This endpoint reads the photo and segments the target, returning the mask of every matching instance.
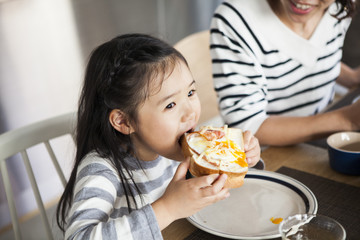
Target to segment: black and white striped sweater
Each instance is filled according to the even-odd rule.
[[[228,0],[219,6],[214,14],[211,25],[211,54],[212,58],[214,87],[217,93],[221,114],[225,122],[231,127],[239,127],[245,130],[250,130],[255,133],[264,120],[270,115],[303,116],[315,114],[324,109],[333,99],[335,81],[339,74],[342,55],[342,50],[345,34],[352,19],[347,19],[340,21],[330,15],[336,6],[332,5],[323,17],[315,31],[309,40],[300,37],[283,24],[272,11],[266,0]]]

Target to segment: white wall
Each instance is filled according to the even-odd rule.
[[[0,2],[0,133],[26,125],[30,123],[67,112],[76,110],[80,84],[83,76],[83,63],[70,0],[10,0]],[[22,215],[35,208],[31,190],[29,190],[25,172],[18,158],[12,158],[13,163],[9,164],[15,193],[20,210],[17,214]],[[54,177],[54,171],[49,170],[50,165],[42,161],[42,156],[37,153],[41,150],[34,149],[30,154],[39,156],[36,160],[32,162],[36,177],[44,191],[43,200],[48,201],[59,195],[62,189]],[[0,183],[0,227],[9,222],[5,196]],[[71,152],[71,148],[65,140],[63,146]],[[69,168],[71,163],[63,162]]]

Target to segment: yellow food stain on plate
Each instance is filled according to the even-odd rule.
[[[273,224],[278,224],[282,222],[283,220],[283,218],[275,218],[273,217],[270,219]]]

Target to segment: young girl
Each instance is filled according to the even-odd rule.
[[[161,230],[177,219],[190,216],[202,208],[230,196],[228,190],[223,187],[227,176],[218,174],[189,179],[185,178],[189,165],[189,160],[183,157],[178,139],[186,132],[195,128],[200,114],[200,104],[196,92],[195,84],[184,57],[172,47],[160,40],[146,35],[136,34],[128,34],[113,39],[99,46],[92,54],[87,67],[84,84],[79,103],[76,142],[77,150],[74,168],[60,201],[57,211],[57,222],[65,234],[65,239],[162,239]],[[245,142],[249,165],[253,167],[259,159],[260,151],[257,139],[246,131]]]

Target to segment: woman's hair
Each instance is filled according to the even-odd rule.
[[[110,160],[117,170],[129,207],[131,199],[136,204],[134,196],[141,193],[130,173],[128,164],[124,159],[130,157],[136,158],[134,154],[134,149],[129,136],[116,131],[109,122],[109,114],[114,109],[120,109],[129,122],[135,125],[139,106],[149,97],[151,81],[160,78],[164,79],[168,73],[173,70],[178,61],[182,61],[187,64],[183,56],[170,45],[156,38],[142,34],[126,34],[115,38],[97,47],[91,54],[87,67],[83,86],[79,102],[76,135],[76,153],[74,166],[68,182],[60,199],[57,209],[57,223],[63,231],[66,223],[66,216],[72,203],[72,198],[78,167],[84,157],[91,152],[95,152],[100,156]],[[135,188],[129,186],[134,184]],[[141,166],[138,160],[137,165]]]
[[[341,20],[348,17],[353,17],[356,13],[357,9],[356,2],[355,0],[335,0],[336,3],[338,7],[339,8],[337,13],[333,15],[335,17],[340,20]]]

